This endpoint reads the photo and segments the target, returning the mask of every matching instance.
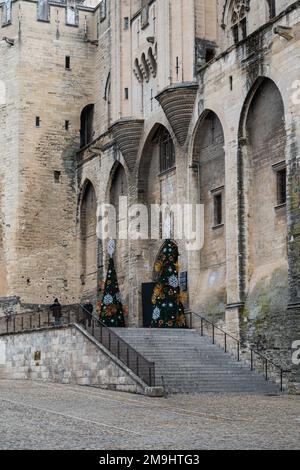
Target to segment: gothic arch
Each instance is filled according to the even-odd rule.
[[[107,194],[109,203],[115,208],[116,214],[116,232],[117,237],[116,242],[116,250],[114,256],[115,264],[120,290],[125,304],[128,304],[130,288],[129,281],[129,240],[120,238],[120,229],[123,223],[128,223],[127,213],[126,209],[124,212],[120,211],[120,197],[124,197],[128,196],[128,181],[125,168],[120,162],[116,162],[112,168]]]
[[[199,273],[193,287],[194,294],[200,303],[196,307],[206,312],[209,317],[211,309],[213,314],[224,312],[227,304],[226,285],[226,197],[225,174],[225,153],[224,146],[225,140],[223,127],[221,121],[216,113],[207,108],[202,114],[198,122],[194,133],[192,153],[192,164],[190,168],[190,200],[197,204],[202,203],[204,210],[204,244],[199,255],[190,260],[190,269]]]
[[[286,140],[284,103],[279,89],[273,80],[265,77],[259,77],[251,88],[246,99],[241,113],[238,136],[239,141],[238,150],[238,192],[239,198],[238,207],[239,243],[240,299],[245,300],[248,296],[250,287],[249,280],[259,278],[259,272],[269,264],[275,263],[281,258],[284,264],[286,257],[286,213],[284,208],[276,209],[278,205],[278,174],[277,169],[285,171],[285,152]],[[274,228],[264,231],[263,226]]]
[[[143,146],[137,172],[138,176],[137,186],[138,188],[138,194],[140,202],[147,202],[147,192],[148,179],[150,168],[152,161],[152,155],[155,148],[158,145],[160,136],[164,133],[168,133],[172,142],[174,146],[174,152],[176,153],[175,140],[171,132],[164,124],[156,122],[153,126],[146,139]],[[157,176],[161,171],[158,169]],[[175,158],[176,161],[176,154]]]
[[[95,299],[97,295],[98,263],[98,249],[97,226],[97,206],[96,193],[93,185],[90,180],[86,180],[81,193],[80,210],[80,256],[81,274],[80,274],[83,296],[88,296]]]

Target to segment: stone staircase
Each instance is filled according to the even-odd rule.
[[[262,374],[250,371],[248,366],[238,362],[228,354],[224,353],[217,345],[213,345],[208,337],[203,337],[195,330],[160,330],[138,329],[115,329],[116,333],[139,352],[147,359],[155,362],[156,370],[156,386],[164,384],[168,393],[217,393],[260,394],[280,394],[279,386],[272,382],[266,382]]]

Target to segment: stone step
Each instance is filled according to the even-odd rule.
[[[250,371],[247,365],[236,361],[230,354],[226,354],[218,345],[213,345],[210,338],[204,337],[194,330],[177,330],[117,329],[116,333],[149,360],[155,362],[157,384],[162,384],[162,378],[168,393],[245,393],[276,394],[280,391],[277,384],[265,381],[263,374]]]

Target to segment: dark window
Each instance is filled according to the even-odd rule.
[[[286,168],[282,169],[277,172],[277,201],[278,205],[281,205],[286,204],[287,200],[287,172]]]
[[[233,36],[234,42],[236,45],[239,41],[239,28],[238,24],[237,24],[233,26],[232,29]]]
[[[247,19],[245,18],[241,20],[240,24],[242,39],[245,39],[247,36]]]
[[[231,76],[229,77],[230,87],[231,92],[233,89],[233,77]]]
[[[70,70],[71,67],[70,62],[70,56],[66,56],[65,59],[65,68],[68,70]]]
[[[55,183],[59,183],[60,182],[61,172],[59,171],[54,171],[54,179]]]
[[[129,29],[129,19],[130,18],[126,17],[124,19],[124,29],[127,30]]]
[[[68,131],[69,129],[69,124],[70,126],[69,120],[66,120],[65,123],[65,130]]]
[[[214,59],[215,55],[215,50],[211,48],[207,48],[209,49],[206,49],[206,59],[205,57],[206,62],[209,62]]]
[[[40,117],[38,116],[36,116],[36,127],[40,127]]]
[[[222,225],[223,223],[223,202],[222,193],[221,193],[214,195],[214,225],[217,226]]]
[[[92,142],[93,138],[93,123],[94,109],[94,105],[92,104],[87,106],[83,109],[83,110],[81,114],[81,127],[80,134],[81,148],[85,147],[86,146]]]
[[[128,100],[129,98],[129,89],[127,88],[125,88],[125,94],[124,92],[125,98],[125,100]]]
[[[163,172],[168,170],[174,168],[175,164],[175,150],[172,138],[167,130],[165,130],[162,134],[160,140],[160,171]]]

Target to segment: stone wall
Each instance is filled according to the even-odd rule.
[[[114,390],[136,393],[144,393],[143,383],[96,341],[78,326],[54,329],[0,337],[0,364],[2,372],[6,377],[12,380],[31,380],[90,386]]]

